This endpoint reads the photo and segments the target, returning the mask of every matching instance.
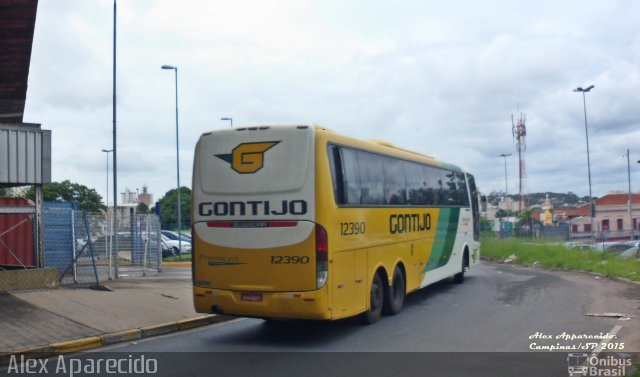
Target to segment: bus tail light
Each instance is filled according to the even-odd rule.
[[[318,289],[322,288],[325,284],[327,280],[328,274],[328,236],[326,231],[321,225],[315,224],[316,250],[316,288]]]

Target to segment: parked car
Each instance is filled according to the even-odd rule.
[[[168,230],[161,230],[162,235],[172,240],[177,240],[180,238],[183,242],[186,241],[190,243],[192,243],[192,239],[190,235],[187,234],[182,232],[179,234],[176,232]]]
[[[640,242],[636,241],[636,243],[631,247],[619,254],[618,256],[625,259],[628,258],[640,258]]]
[[[167,244],[164,240],[165,239],[161,239],[161,247],[162,257],[164,258],[170,256],[175,256],[179,255],[177,246],[176,248],[175,248]]]
[[[596,243],[593,248],[598,251],[602,251],[610,253],[617,253],[622,252],[634,246],[637,241],[624,241],[620,242],[612,242]]]
[[[178,255],[182,253],[190,253],[191,251],[191,243],[183,239],[180,241],[177,239],[174,240],[167,237],[163,234],[161,237],[162,240],[165,244],[173,249],[174,253]],[[181,245],[181,250],[180,248]]]
[[[594,249],[592,245],[590,244],[581,243],[577,242],[567,242],[566,244],[565,242],[565,247],[569,249],[589,250],[593,251]]]

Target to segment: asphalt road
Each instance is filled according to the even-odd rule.
[[[484,263],[469,272],[463,285],[456,285],[447,280],[413,293],[407,297],[404,309],[399,315],[384,317],[376,324],[367,326],[354,319],[332,322],[308,322],[290,321],[272,325],[258,319],[240,319],[199,329],[117,346],[101,350],[118,353],[149,352],[165,360],[159,375],[202,375],[214,368],[219,375],[300,375],[368,375],[379,376],[402,375],[516,375],[520,376],[567,375],[567,353],[587,352],[594,348],[590,343],[603,343],[636,357],[640,351],[640,287],[578,273],[561,273]],[[630,315],[630,320],[589,316],[585,314],[615,312]],[[585,336],[605,336],[605,339],[584,339]],[[554,353],[547,350],[549,346],[560,347]]]

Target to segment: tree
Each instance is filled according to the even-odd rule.
[[[97,212],[101,210],[106,210],[106,206],[102,202],[102,198],[95,189],[89,188],[83,185],[75,183],[66,180],[62,182],[54,182],[43,185],[43,195],[45,201],[60,202],[73,202],[77,203],[79,209],[91,212]],[[32,186],[25,192],[24,197],[31,200],[35,201],[35,188]]]
[[[502,209],[498,209],[496,212],[495,217],[501,219],[507,217],[508,215],[507,211],[506,211]]]
[[[539,220],[534,219],[533,215],[535,214],[535,208],[530,208],[526,209],[523,209],[519,216],[519,223],[520,227],[524,230],[524,235],[526,236],[530,234],[533,236],[533,229],[534,223],[539,224]]]
[[[165,194],[159,201],[160,205],[160,217],[163,228],[178,228],[177,209],[177,189],[172,189]],[[182,186],[180,188],[180,200],[182,228],[189,228],[191,225],[191,191],[188,187]]]
[[[136,213],[141,214],[149,214],[149,208],[147,204],[143,202],[140,202],[136,208]]]

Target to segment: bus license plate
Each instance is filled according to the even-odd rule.
[[[248,293],[241,293],[241,300],[243,301],[247,301],[258,302],[262,301],[262,293],[250,293],[246,292]]]

